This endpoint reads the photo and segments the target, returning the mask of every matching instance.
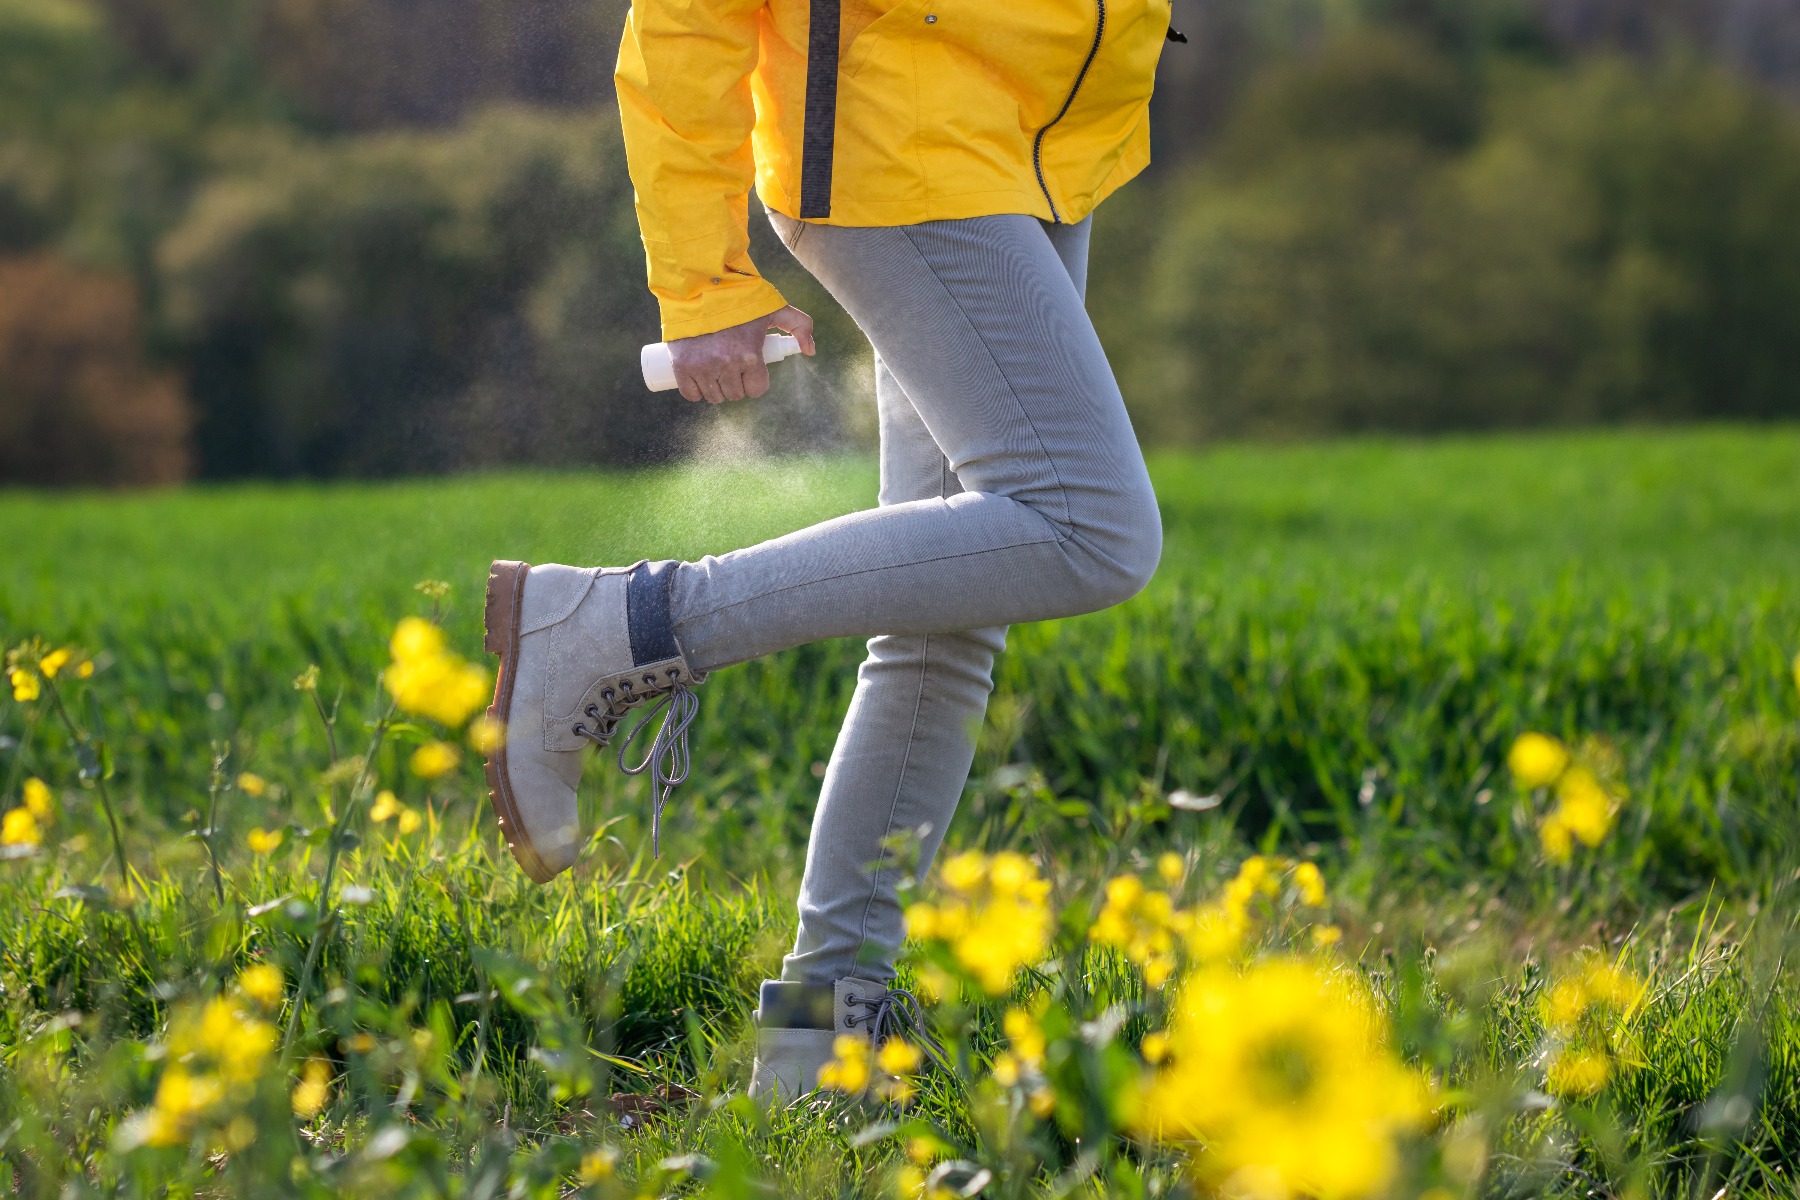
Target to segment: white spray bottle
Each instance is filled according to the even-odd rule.
[[[651,391],[674,390],[678,385],[673,369],[671,357],[667,342],[643,346],[641,353],[641,367],[646,387]],[[773,364],[801,351],[797,338],[786,334],[772,333],[765,336],[763,347],[763,362]]]

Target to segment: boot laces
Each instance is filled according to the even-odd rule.
[[[620,698],[609,688],[602,694],[614,709],[628,708],[655,696],[659,697],[618,746],[617,762],[620,770],[626,775],[650,774],[653,804],[652,825],[653,858],[660,853],[660,818],[672,790],[687,779],[692,765],[688,734],[699,708],[699,699],[678,668],[671,668],[666,685],[658,682],[652,674],[642,676],[647,689],[638,693],[627,679]],[[596,728],[578,723],[571,732],[606,747],[619,718],[590,704],[585,714],[596,721]],[[626,762],[627,753],[644,729],[654,721],[659,711],[664,715],[641,760],[635,766]]]
[[[921,1004],[911,991],[900,988],[887,988],[873,995],[851,997],[845,1003],[868,1010],[863,1015],[852,1014],[845,1018],[846,1025],[853,1028],[867,1024],[873,1043],[878,1047],[890,1038],[908,1035],[936,1061],[944,1063],[944,1053],[941,1046],[928,1030]]]

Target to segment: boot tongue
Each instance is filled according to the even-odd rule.
[[[770,980],[764,980],[760,989],[758,1024],[764,1028],[784,1028],[830,1030],[834,1027],[834,990],[832,986]]]
[[[669,593],[679,562],[672,560],[641,563],[631,569],[627,582],[627,620],[633,665],[647,665],[681,657],[670,615]]]

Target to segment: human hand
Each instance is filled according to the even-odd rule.
[[[769,388],[769,373],[762,356],[764,337],[772,329],[795,336],[804,354],[811,357],[815,352],[812,320],[807,314],[790,305],[768,316],[708,334],[672,340],[667,343],[679,391],[689,402],[704,400],[712,404],[762,396]]]

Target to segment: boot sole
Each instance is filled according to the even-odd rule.
[[[484,649],[500,658],[493,703],[487,710],[488,717],[504,726],[511,711],[519,649],[522,594],[530,564],[499,559],[491,563],[486,587]],[[524,831],[508,778],[506,745],[513,733],[508,729],[500,747],[484,759],[488,795],[509,850],[524,872],[535,882],[543,885],[555,877],[556,872],[548,869]]]

